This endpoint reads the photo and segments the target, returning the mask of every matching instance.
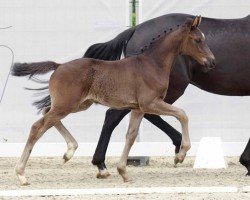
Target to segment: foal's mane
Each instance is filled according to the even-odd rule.
[[[176,30],[181,26],[179,24],[175,26],[176,27],[166,29],[162,32],[164,33],[159,34],[155,37],[152,38],[150,42],[146,45],[142,47],[141,47],[139,52],[136,51],[136,53],[132,55],[139,55],[146,52],[151,51],[153,50],[155,46],[160,43],[163,39],[171,33]]]

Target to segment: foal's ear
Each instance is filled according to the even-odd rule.
[[[192,26],[196,28],[200,25],[201,21],[201,15],[197,16],[196,16],[194,20],[193,21],[193,22]]]
[[[187,18],[185,24],[189,29],[190,27],[190,31],[191,30],[198,27],[200,25],[201,21],[201,16],[197,16],[193,19],[191,18]]]

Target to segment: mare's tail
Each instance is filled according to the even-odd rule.
[[[119,60],[123,51],[125,53],[126,46],[128,41],[129,41],[133,34],[135,30],[135,28],[131,28],[121,33],[113,39],[107,42],[103,43],[98,43],[93,45],[88,48],[83,57],[90,58],[92,58],[104,60]]]

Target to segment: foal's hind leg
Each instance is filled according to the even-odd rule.
[[[59,132],[63,137],[65,140],[67,144],[67,150],[64,155],[63,157],[64,163],[65,163],[70,160],[73,156],[75,152],[78,147],[78,144],[76,140],[75,139],[66,128],[62,123],[63,122],[59,121],[54,126]],[[43,113],[44,116],[50,109],[50,107],[45,107],[47,108],[44,108],[42,113]]]
[[[78,147],[78,143],[77,142],[74,138],[62,123],[60,120],[59,122],[57,122],[54,126],[60,133],[64,138],[67,144],[67,150],[64,155],[63,158],[63,162],[65,163],[70,160],[73,156],[75,152]]]
[[[24,174],[25,167],[26,165],[34,145],[38,140],[47,130],[53,126],[60,120],[68,114],[69,113],[59,113],[51,110],[47,113],[39,120],[32,125],[30,133],[28,140],[24,149],[21,157],[16,166],[15,170],[18,177],[21,183],[21,185],[28,185],[27,179],[26,178]]]
[[[65,163],[70,160],[73,156],[75,152],[78,147],[78,143],[77,142],[74,138],[62,123],[60,120],[59,122],[54,125],[55,127],[61,134],[64,138],[67,143],[67,147],[68,147],[67,151],[64,155],[63,157],[64,163]],[[93,103],[92,101],[88,100],[86,100],[86,101],[82,103],[77,111],[77,112],[85,110],[89,108]]]
[[[124,181],[125,182],[131,181],[130,180],[128,174],[126,170],[127,161],[129,152],[132,146],[133,145],[137,135],[138,135],[138,130],[142,119],[144,115],[145,114],[138,110],[132,110],[131,112],[129,126],[126,137],[126,141],[119,163],[117,167],[117,169],[119,173],[122,177]]]
[[[54,126],[59,132],[63,137],[65,140],[67,144],[67,150],[64,155],[63,157],[64,163],[65,163],[70,160],[73,156],[75,152],[78,147],[78,144],[76,140],[75,139],[66,128],[62,123],[60,120],[59,122],[54,125]],[[86,110],[88,108],[93,104],[93,102],[89,100],[84,101],[79,107],[78,111]],[[47,113],[50,109],[50,107],[47,107],[43,109],[43,115]]]

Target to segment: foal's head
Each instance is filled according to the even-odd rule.
[[[181,49],[181,53],[187,55],[191,56],[193,58],[199,63],[204,66],[203,71],[207,72],[213,68],[215,67],[215,58],[213,54],[207,45],[205,41],[205,37],[204,35],[198,27],[200,24],[201,20],[201,16],[198,16],[194,19],[192,19],[188,18],[185,23],[182,27],[184,30],[184,34],[186,34],[182,43]]]

